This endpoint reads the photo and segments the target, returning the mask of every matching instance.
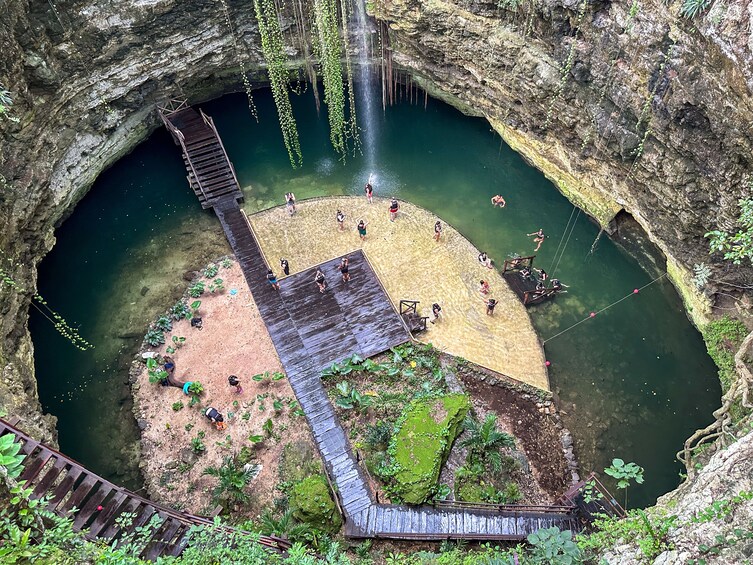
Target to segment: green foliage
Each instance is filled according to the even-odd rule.
[[[364,438],[367,449],[371,451],[384,451],[388,448],[392,435],[392,425],[387,422],[382,420],[377,422],[373,425],[368,425]]]
[[[339,26],[337,4],[336,0],[314,0],[314,50],[321,64],[322,81],[324,88],[324,100],[326,105],[330,128],[330,139],[335,150],[344,159],[347,152],[347,139],[348,125],[346,121],[346,100],[342,63],[344,48]],[[355,120],[355,109],[351,108],[351,120]]]
[[[328,485],[324,477],[320,475],[313,475],[296,484],[292,489],[290,497],[290,504],[295,518],[310,525],[318,531],[332,533],[337,532],[342,524],[341,518],[331,497]]]
[[[205,291],[205,284],[203,281],[199,281],[189,287],[188,291],[190,296],[194,298],[197,298],[202,295]]]
[[[218,478],[218,483],[211,491],[213,504],[220,504],[227,508],[228,503],[247,503],[250,497],[244,490],[245,486],[258,475],[261,469],[259,465],[243,464],[238,463],[237,456],[225,456],[220,467],[212,466],[205,468],[203,474]]]
[[[172,409],[177,412],[183,409],[184,407],[184,405],[182,401],[177,401],[172,404]]]
[[[147,359],[146,363],[149,380],[150,383],[160,383],[165,380],[168,376],[167,371],[162,368],[159,364],[156,359],[152,357]]]
[[[701,331],[709,354],[719,369],[719,377],[722,384],[723,391],[726,392],[736,378],[734,356],[748,332],[744,324],[727,316],[708,323]]]
[[[274,428],[274,426],[273,422],[271,418],[268,418],[264,423],[262,427],[263,430],[268,438],[272,436]]]
[[[711,269],[704,262],[699,264],[694,264],[693,267],[694,275],[691,281],[697,289],[701,290],[705,286],[712,274]]]
[[[168,332],[172,330],[172,320],[167,316],[160,316],[154,323],[154,327],[159,330],[163,332]]]
[[[627,507],[627,490],[632,479],[638,484],[642,484],[644,480],[643,474],[645,469],[632,462],[626,463],[621,458],[614,458],[611,465],[603,470],[605,473],[617,479],[617,489],[625,489],[625,507]]]
[[[9,477],[15,479],[20,475],[23,469],[22,463],[25,456],[23,454],[19,455],[19,452],[22,447],[20,443],[15,441],[15,436],[11,433],[0,437],[0,466],[4,467]]]
[[[527,540],[532,547],[531,554],[531,562],[538,564],[544,564],[548,565],[554,563],[561,565],[568,565],[582,563],[581,552],[579,548],[572,540],[572,532],[568,531],[561,531],[555,527],[545,528],[528,535]]]
[[[464,418],[471,406],[467,395],[451,394],[432,398],[415,399],[406,409],[396,426],[397,431],[393,437],[388,452],[391,460],[389,472],[384,473],[392,478],[388,489],[391,495],[409,504],[420,504],[426,500],[435,487],[441,468],[458,433]]]
[[[150,327],[144,337],[144,341],[152,347],[156,347],[160,345],[165,343],[165,337],[163,331],[158,329],[154,327]]]
[[[624,519],[615,518],[603,515],[598,517],[594,520],[592,533],[578,535],[577,544],[584,553],[586,558],[596,560],[606,547],[611,547],[618,543],[634,542],[638,545],[646,559],[650,562],[661,553],[672,548],[667,539],[667,534],[670,529],[677,526],[677,519],[676,515],[666,516],[648,516],[643,510],[629,511]]]
[[[524,3],[524,0],[498,0],[497,5],[498,9],[504,9],[510,11],[517,11],[520,6]]]
[[[191,312],[189,317],[193,317],[193,318],[197,317],[199,313],[199,309],[201,305],[201,301],[200,300],[196,300],[191,303],[190,308]]]
[[[192,438],[191,443],[191,448],[195,454],[199,454],[205,451],[206,447],[203,441],[205,434],[203,431],[200,431],[196,437]]]
[[[94,348],[94,346],[80,336],[77,329],[70,326],[62,316],[50,308],[46,300],[40,295],[27,288],[22,287],[13,277],[10,272],[0,266],[0,287],[6,287],[11,291],[21,295],[28,295],[32,297],[30,305],[38,310],[42,316],[52,323],[55,330],[75,347],[82,351]],[[0,181],[5,179],[0,175]]]
[[[209,263],[202,271],[203,276],[210,279],[215,277],[219,271],[219,267],[214,263]]]
[[[173,320],[178,321],[182,319],[190,319],[191,315],[191,311],[187,304],[181,300],[174,305],[170,308],[169,313]]]
[[[724,520],[732,513],[735,508],[744,502],[753,501],[753,492],[749,491],[742,491],[729,499],[716,500],[710,505],[699,512],[691,519],[691,523],[707,523],[716,520]]]
[[[213,293],[218,293],[224,290],[224,283],[223,279],[219,278],[215,278],[209,285],[209,289],[210,293],[215,294]]]
[[[284,142],[292,167],[296,168],[302,166],[302,157],[297,128],[288,94],[288,62],[284,47],[283,37],[274,0],[254,0],[255,12],[261,38],[262,49],[267,65],[267,70],[278,115]]]
[[[597,489],[595,481],[592,480],[587,482],[583,490],[583,501],[587,504],[603,499],[603,494]]]
[[[499,449],[505,447],[514,447],[514,438],[509,434],[497,431],[497,416],[493,413],[488,413],[482,425],[474,418],[467,416],[464,421],[464,428],[470,434],[460,442],[460,446],[469,448],[469,456],[471,461],[478,461],[484,464],[489,464],[496,472],[501,469],[502,461]]]
[[[199,381],[194,381],[189,384],[188,389],[189,394],[194,395],[192,396],[197,396],[201,395],[204,391],[203,385]]]
[[[220,265],[221,263],[222,268],[227,269],[231,267],[233,263],[232,259],[227,258],[223,258],[225,259],[222,259]]]
[[[723,252],[725,260],[731,260],[734,264],[739,265],[746,259],[753,264],[753,198],[744,198],[739,200],[740,212],[737,222],[739,228],[737,232],[733,233],[716,230],[706,233],[704,237],[709,238],[711,251]],[[749,180],[747,188],[753,192],[753,180]]]
[[[338,395],[335,400],[335,404],[339,407],[347,410],[354,409],[360,412],[368,408],[372,403],[372,398],[368,395],[363,395],[357,391],[354,387],[350,387],[349,382],[343,381],[336,385],[336,390]]]
[[[692,19],[706,11],[711,4],[711,0],[683,0],[680,10],[680,15],[688,19]]]

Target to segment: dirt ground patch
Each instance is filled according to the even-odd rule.
[[[246,489],[253,500],[241,513],[254,516],[271,505],[276,495],[275,486],[279,482],[278,463],[284,444],[292,442],[307,442],[316,454],[308,425],[298,409],[294,394],[287,380],[255,382],[252,375],[283,370],[267,331],[237,263],[233,262],[229,269],[220,269],[218,276],[224,280],[225,292],[213,294],[206,293],[199,298],[203,330],[192,329],[189,320],[174,321],[172,331],[165,333],[167,344],[147,349],[164,355],[173,335],[187,338],[184,344],[172,354],[176,367],[175,376],[182,381],[200,381],[205,388],[198,405],[189,406],[189,398],[178,388],[150,383],[143,363],[133,386],[136,416],[142,429],[142,455],[141,466],[148,492],[153,499],[196,513],[206,513],[212,509],[210,491],[218,480],[202,473],[209,466],[221,466],[224,456],[242,452],[253,457],[250,462],[262,465],[262,470]],[[217,431],[202,414],[209,405],[219,410],[227,423],[226,431]],[[272,437],[256,444],[248,440],[250,435],[267,436],[262,426],[269,419],[273,420]],[[237,394],[227,381],[230,374],[239,376],[243,391]],[[196,437],[206,448],[198,454],[191,448]],[[182,403],[183,407],[175,412],[173,403]]]

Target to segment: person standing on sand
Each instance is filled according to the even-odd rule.
[[[506,206],[506,202],[505,200],[501,195],[497,194],[491,198],[491,204],[492,202],[494,208],[498,206],[502,208]]]
[[[436,221],[435,225],[434,226],[434,238],[436,242],[439,242],[441,237],[442,227],[440,221]]]
[[[289,265],[288,261],[284,258],[280,258],[280,265],[285,275],[287,276],[290,274],[289,269]]]
[[[230,386],[235,387],[235,392],[240,395],[243,391],[243,389],[237,376],[231,374],[228,378],[228,382]]]
[[[486,305],[486,314],[489,316],[493,316],[494,309],[497,303],[496,299],[490,298],[488,300],[484,300],[484,301]]]
[[[342,212],[341,210],[337,210],[336,216],[336,220],[339,227],[339,231],[343,231],[344,230],[344,226],[345,216]]]
[[[315,281],[318,286],[320,293],[324,293],[327,288],[327,284],[326,279],[324,275],[318,268],[315,275]]]
[[[371,179],[371,175],[365,186],[364,191],[368,201],[370,204],[373,203],[373,187],[370,181]]]
[[[440,305],[437,303],[433,303],[432,308],[432,313],[434,317],[431,321],[432,324],[435,324],[440,318],[441,313],[442,309]]]
[[[392,198],[391,203],[389,208],[390,220],[393,223],[397,215],[399,208],[399,204],[397,200],[398,199]]]
[[[358,223],[357,228],[357,230],[359,234],[361,240],[364,241],[366,237],[366,227],[368,224],[361,219]]]
[[[295,196],[293,192],[289,192],[285,194],[286,206],[288,212],[290,216],[296,213]]]

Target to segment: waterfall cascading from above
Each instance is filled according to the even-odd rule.
[[[374,86],[372,80],[370,38],[372,32],[366,13],[365,0],[356,0],[355,7],[357,26],[354,32],[358,40],[358,54],[359,76],[356,87],[356,92],[358,104],[358,120],[361,125],[361,138],[362,148],[365,159],[365,164],[370,175],[376,171],[376,151],[377,117],[374,112]]]

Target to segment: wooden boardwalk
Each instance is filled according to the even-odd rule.
[[[309,424],[329,477],[336,485],[336,495],[345,519],[345,535],[356,538],[431,539],[499,539],[520,540],[542,527],[556,526],[564,530],[578,531],[579,523],[570,506],[546,507],[516,511],[513,506],[498,510],[488,508],[437,508],[430,506],[412,507],[376,504],[320,379],[321,370],[333,363],[356,354],[364,358],[375,355],[412,338],[362,251],[349,254],[351,282],[342,283],[338,269],[340,257],[319,265],[328,282],[327,292],[320,294],[314,280],[315,267],[281,280],[279,290],[273,289],[266,279],[268,265],[249,223],[233,194],[211,202],[236,257],[289,380]]]
[[[33,488],[32,497],[37,499],[47,496],[51,497],[47,508],[62,516],[68,516],[74,509],[73,526],[77,531],[86,530],[87,539],[101,539],[110,544],[149,522],[156,516],[161,522],[153,532],[141,555],[144,559],[153,560],[161,556],[178,556],[189,542],[189,531],[192,526],[212,525],[212,519],[183,513],[148,500],[134,493],[113,484],[89,471],[80,464],[51,448],[34,440],[4,420],[0,419],[0,436],[12,434],[23,444],[20,452],[26,456],[23,462],[23,470],[18,480],[26,482],[26,488]],[[286,540],[262,536],[258,543],[275,550],[285,550],[291,546]],[[117,520],[126,513],[133,513],[133,519],[130,525],[121,527]]]

